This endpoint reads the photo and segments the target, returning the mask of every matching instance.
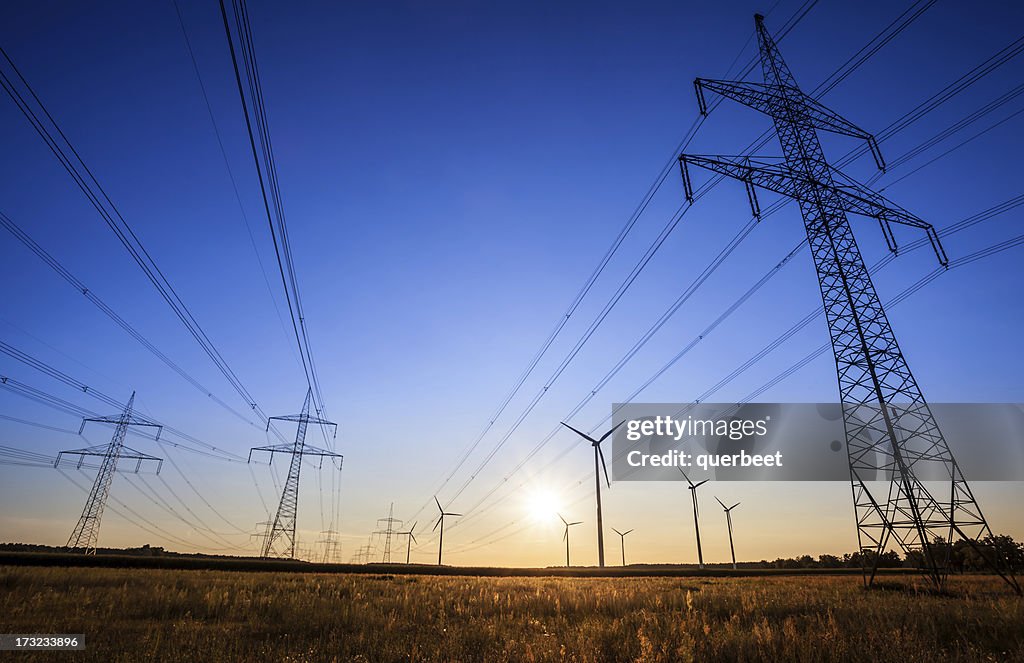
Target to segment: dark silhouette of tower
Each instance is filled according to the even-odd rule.
[[[79,433],[83,432],[87,421],[115,424],[115,431],[109,444],[59,452],[53,466],[58,467],[64,455],[78,455],[79,459],[77,466],[81,467],[86,456],[102,456],[101,464],[79,520],[66,545],[68,550],[80,550],[87,554],[95,554],[100,524],[118,462],[123,459],[135,460],[137,473],[143,461],[157,461],[157,473],[162,463],[161,459],[125,447],[124,440],[130,426],[154,427],[158,429],[155,439],[159,439],[162,426],[133,414],[134,392],[120,415],[83,419]]]
[[[249,457],[250,462],[253,451],[265,451],[271,453],[271,463],[275,453],[285,453],[291,455],[288,475],[284,485],[279,506],[274,519],[263,544],[261,556],[265,558],[276,556],[295,558],[299,481],[303,456],[318,456],[322,467],[323,457],[343,459],[343,455],[305,444],[305,438],[308,426],[312,423],[324,426],[332,426],[336,436],[337,424],[310,415],[311,391],[307,391],[301,414],[295,415],[276,416],[268,418],[267,431],[271,420],[293,421],[298,423],[295,441],[291,444],[283,444],[252,448]]]
[[[981,540],[992,533],[906,362],[864,264],[847,216],[848,212],[877,219],[891,251],[897,250],[892,223],[924,229],[942,266],[949,263],[933,227],[877,193],[851,179],[827,163],[816,131],[820,130],[866,140],[879,169],[886,167],[873,137],[801,91],[764,24],[762,15],[755,18],[764,83],[696,79],[695,86],[701,113],[707,116],[706,90],[759,110],[772,118],[785,157],[777,161],[739,157],[680,155],[680,167],[688,201],[694,200],[687,166],[697,166],[744,182],[755,217],[761,215],[754,187],[761,187],[797,200],[816,268],[837,369],[858,534],[866,584],[872,584],[880,555],[890,545],[921,552],[925,574],[937,588],[943,586],[948,570],[949,545],[936,545],[936,539],[964,538],[1019,594],[1020,586]],[[932,493],[922,481],[938,478],[945,484],[941,493]]]

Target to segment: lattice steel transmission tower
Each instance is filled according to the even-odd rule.
[[[109,443],[75,450],[60,451],[53,465],[58,467],[64,455],[77,455],[79,459],[76,467],[81,468],[86,456],[95,456],[103,458],[79,520],[68,540],[65,548],[95,555],[101,519],[110,492],[112,481],[120,459],[136,460],[135,472],[139,471],[144,461],[156,461],[158,473],[162,465],[162,459],[139,452],[123,445],[129,426],[154,427],[158,429],[155,437],[158,441],[162,426],[133,414],[134,392],[120,415],[83,419],[79,432],[83,432],[87,421],[115,424],[115,431]]]
[[[392,536],[398,533],[396,529],[402,527],[403,521],[393,518],[393,501],[390,506],[388,518],[381,518],[377,520],[378,528],[383,527],[383,529],[379,529],[372,534],[382,535],[384,542],[384,549],[382,559],[383,563],[391,563],[391,546]]]
[[[309,424],[333,427],[336,438],[337,424],[310,415],[311,389],[306,395],[301,414],[268,417],[267,428],[268,432],[271,420],[298,422],[295,442],[251,448],[249,456],[250,462],[254,451],[264,451],[270,453],[271,463],[276,452],[291,455],[288,474],[282,492],[280,503],[274,519],[263,544],[261,556],[265,558],[272,557],[282,557],[294,558],[296,550],[296,530],[300,472],[304,456],[316,456],[320,458],[320,468],[325,457],[339,460],[339,471],[343,460],[343,455],[306,444],[305,439]]]
[[[948,262],[934,227],[850,178],[828,164],[816,133],[821,130],[865,140],[880,170],[885,167],[875,138],[802,92],[758,14],[755,19],[764,83],[696,79],[695,86],[702,115],[708,115],[703,91],[711,91],[771,116],[785,157],[776,162],[750,158],[682,154],[679,159],[687,200],[695,200],[687,166],[697,166],[744,182],[754,215],[760,217],[755,186],[776,192],[798,201],[817,273],[837,369],[858,535],[866,585],[873,583],[880,554],[893,543],[905,552],[920,551],[926,576],[937,588],[943,585],[948,569],[949,545],[936,545],[939,537],[951,543],[955,534],[979,551],[1019,594],[1020,588],[1012,574],[1004,574],[1001,563],[980,542],[992,533],[904,358],[863,261],[846,214],[852,213],[877,219],[890,250],[897,251],[891,224],[902,224],[925,231],[942,266]],[[942,492],[931,492],[923,481],[941,480]]]

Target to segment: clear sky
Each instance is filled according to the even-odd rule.
[[[754,56],[753,13],[761,11],[773,31],[793,16],[801,2],[634,3],[450,2],[253,2],[250,11],[296,265],[329,416],[341,425],[336,445],[345,456],[337,521],[343,561],[357,551],[394,501],[396,516],[430,529],[435,491],[483,427],[621,229],[697,115],[692,79],[721,76]],[[237,201],[172,3],[13,1],[3,4],[0,40],[243,383],[268,414],[298,413],[306,387],[290,333],[276,310],[286,311],[216,1],[178,0],[241,201]],[[573,562],[595,563],[591,455],[561,432],[505,483],[503,479],[593,387],[750,218],[742,185],[723,183],[688,212],[588,343],[488,464],[459,492],[580,337],[682,202],[682,184],[671,174],[530,379],[438,497],[472,516],[445,532],[446,562],[540,566],[562,561],[561,527],[549,506],[585,523],[573,531]],[[140,411],[242,457],[269,438],[212,403],[127,335],[7,233],[0,235],[1,340],[124,402],[135,389]],[[233,407],[245,407],[173,315],[8,97],[0,97],[0,209],[157,346]],[[926,396],[933,401],[1024,402],[1020,348],[1022,255],[1020,247],[947,273],[889,312],[895,331]],[[878,132],[1022,34],[1024,5],[939,1],[823,99],[867,131]],[[704,495],[705,551],[712,561],[728,556],[724,520],[710,496],[736,501],[737,556],[744,559],[851,551],[856,544],[848,483],[826,484],[720,484]],[[1024,107],[1016,98],[878,180],[888,196],[940,228],[1022,193],[1016,160],[1024,144],[1019,115],[902,180],[901,176]],[[804,229],[790,205],[758,226],[687,304],[571,422],[589,430],[799,242]],[[805,251],[638,398],[652,402],[684,402],[698,396],[821,303],[810,257]],[[131,447],[175,460],[145,480],[191,524],[201,520],[235,546],[256,550],[249,536],[278,501],[269,467],[221,460],[133,438]],[[907,3],[819,1],[779,45],[803,88],[810,91],[901,13]],[[605,495],[606,527],[637,528],[627,541],[632,561],[695,561],[688,498],[682,484],[617,483]],[[0,465],[0,539],[64,545],[86,496],[54,469]],[[169,540],[108,511],[99,544],[210,550],[220,547],[143,495],[147,483],[118,475],[112,494],[177,539]],[[1019,57],[880,145],[890,162],[1023,82]],[[67,433],[0,419],[0,443],[46,454],[82,447],[77,418],[0,389],[0,414],[71,431]],[[698,153],[736,154],[771,124],[752,110],[726,102],[704,123],[688,150]],[[820,318],[715,395],[717,401],[739,400],[828,338]],[[829,401],[837,398],[833,359],[826,354],[760,396],[765,401]],[[331,522],[332,474],[309,468],[303,473],[299,545],[312,547]],[[1024,539],[1021,483],[974,485],[994,529]],[[944,244],[953,259],[1021,233],[1020,208],[950,236]],[[102,414],[111,408],[1,354],[0,373]],[[934,268],[930,252],[904,254],[874,278],[884,302]],[[869,265],[885,255],[877,222],[851,219]],[[850,139],[822,137],[826,152],[836,160],[857,145]],[[412,559],[436,559],[436,538],[423,534]],[[874,173],[869,157],[845,168],[862,182]],[[88,444],[104,443],[111,431],[98,426],[84,432]],[[87,486],[93,474],[67,469],[68,475]]]

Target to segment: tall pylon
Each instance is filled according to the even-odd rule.
[[[384,549],[382,559],[382,563],[391,563],[391,548],[392,536],[399,533],[395,529],[402,527],[403,521],[394,518],[393,513],[394,504],[392,502],[389,509],[389,514],[387,518],[381,518],[377,520],[378,528],[383,527],[383,529],[379,529],[373,533],[378,534],[382,536],[384,540]]]
[[[114,424],[115,430],[109,444],[59,452],[53,466],[58,467],[64,455],[75,455],[79,457],[77,467],[81,467],[86,456],[102,456],[101,464],[79,520],[66,545],[67,549],[95,555],[101,520],[119,460],[124,459],[137,460],[134,471],[138,472],[143,461],[156,461],[158,473],[163,460],[125,447],[124,442],[129,426],[154,427],[158,429],[154,439],[158,440],[163,426],[133,415],[134,391],[124,410],[118,415],[83,419],[79,433],[83,432],[87,422],[94,422]]]
[[[777,162],[738,157],[681,154],[679,164],[688,201],[694,199],[687,166],[693,165],[737,179],[745,183],[754,216],[761,216],[754,187],[760,187],[793,198],[798,202],[816,269],[836,363],[859,542],[866,586],[873,582],[881,553],[892,545],[922,554],[924,572],[935,587],[942,588],[948,571],[949,545],[936,546],[938,537],[950,542],[957,535],[977,549],[1019,594],[1019,584],[980,543],[990,529],[907,364],[869,276],[847,218],[848,212],[877,219],[890,250],[898,251],[891,226],[898,223],[925,231],[942,266],[949,264],[934,227],[878,194],[848,177],[827,163],[816,132],[821,130],[865,140],[880,170],[886,168],[874,137],[801,91],[764,24],[762,15],[755,18],[764,83],[696,79],[695,86],[701,113],[706,116],[705,89],[741,103],[771,116],[785,157]],[[940,500],[922,482],[937,477],[944,483]]]
[[[272,462],[275,453],[283,453],[291,455],[288,475],[284,485],[278,509],[262,548],[261,556],[265,558],[274,557],[294,558],[296,549],[296,531],[298,504],[299,481],[303,456],[319,456],[321,468],[324,457],[339,460],[339,471],[344,457],[337,453],[305,444],[306,433],[309,423],[333,427],[335,437],[337,432],[337,424],[310,415],[311,390],[307,390],[301,414],[268,417],[267,430],[269,430],[271,420],[297,422],[298,426],[294,443],[254,447],[250,450],[249,462],[254,451],[270,452]]]

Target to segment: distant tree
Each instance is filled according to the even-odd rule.
[[[841,568],[844,564],[843,560],[834,555],[823,554],[819,556],[817,564],[821,568]]]

